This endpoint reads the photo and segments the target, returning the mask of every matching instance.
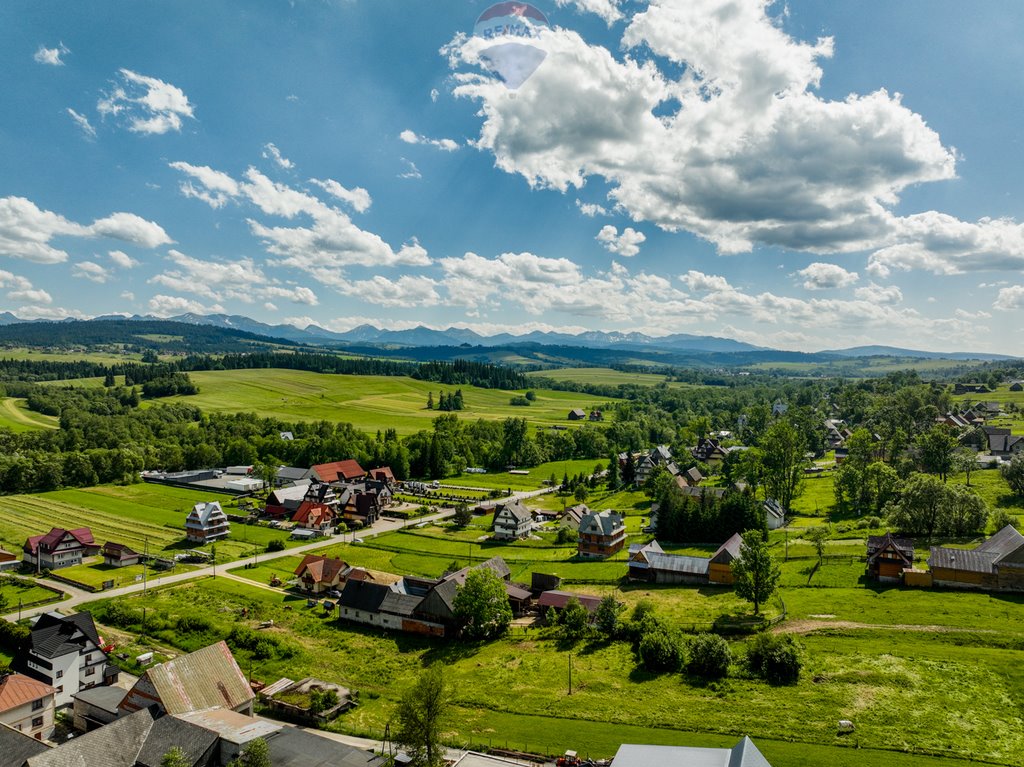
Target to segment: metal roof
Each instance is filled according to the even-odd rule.
[[[171,714],[183,713],[218,706],[234,709],[252,700],[255,696],[225,642],[221,641],[212,645],[153,667],[147,670],[136,686],[141,685],[146,678],[153,686],[165,711]],[[125,700],[133,697],[134,687]]]
[[[706,558],[681,555],[673,555],[661,553],[654,553],[646,555],[650,569],[663,571],[683,573],[697,575],[704,575],[708,573],[710,560]]]
[[[612,763],[612,767],[649,767],[654,764],[660,767],[772,767],[749,738],[745,737],[732,748],[713,748],[637,745],[621,745]]]

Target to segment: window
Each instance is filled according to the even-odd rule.
[[[85,676],[91,676],[95,674],[95,667],[88,667],[85,672]]]
[[[63,693],[64,689],[63,685],[60,685],[55,688],[58,694]]]
[[[63,677],[63,670],[58,670],[56,673],[56,679],[59,679]]]
[[[41,710],[44,706],[44,699],[37,699],[32,702],[32,711],[36,711]]]
[[[42,727],[44,720],[42,716],[38,717],[32,718],[32,728],[34,729]]]
[[[91,662],[92,658],[91,654],[87,654],[85,658],[85,663],[87,664]]]

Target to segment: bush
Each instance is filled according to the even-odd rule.
[[[338,704],[339,700],[338,696],[335,690],[331,689],[324,689],[312,688],[309,695],[310,701],[309,709],[311,713],[316,714],[329,710]]]
[[[689,660],[685,668],[690,674],[710,680],[723,678],[727,676],[732,658],[732,654],[728,642],[719,635],[708,633],[703,633],[697,635],[690,644],[689,651]]]
[[[532,402],[524,396],[514,396],[510,398],[509,404],[512,406],[529,406]]]
[[[800,647],[791,635],[764,633],[757,636],[749,643],[747,651],[747,666],[752,673],[763,678],[771,684],[777,685],[794,684],[798,681],[803,663]]]
[[[212,624],[206,619],[198,616],[182,616],[176,620],[176,627],[179,632],[184,633],[205,633],[211,631],[213,628]]]
[[[999,531],[1008,525],[1019,529],[1020,525],[1016,517],[1012,515],[1005,509],[1000,508],[995,510],[990,517],[995,531]]]
[[[269,542],[266,547],[266,552],[276,552],[281,551],[285,549],[285,544],[283,540],[279,539],[274,539]]]
[[[659,626],[642,635],[639,642],[638,651],[641,663],[646,670],[653,672],[673,672],[679,670],[683,663],[684,657],[682,643],[676,633],[664,627]]]
[[[579,536],[569,527],[561,527],[558,531],[556,541],[559,544],[568,544],[577,542]]]
[[[142,617],[140,612],[133,610],[120,602],[115,601],[107,604],[101,611],[99,616],[102,623],[114,626],[120,628],[127,628],[137,624],[141,623]]]

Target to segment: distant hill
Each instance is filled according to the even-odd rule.
[[[924,359],[973,360],[993,361],[1015,359],[1015,356],[976,352],[932,352],[877,345],[870,345],[837,350],[827,350],[819,353],[824,354],[844,357],[870,357],[874,356],[901,357]]]

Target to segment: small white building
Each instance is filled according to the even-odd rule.
[[[770,498],[765,500],[763,506],[765,513],[768,530],[776,530],[786,525],[786,512],[775,498]]]
[[[520,500],[517,499],[496,507],[493,523],[494,538],[500,540],[515,540],[526,537],[533,528],[533,517],[531,511],[524,506]]]
[[[0,722],[38,740],[48,740],[53,736],[55,707],[54,703],[55,689],[51,686],[25,675],[14,673],[0,678]]]
[[[230,524],[219,502],[197,503],[187,517],[185,525],[187,540],[200,545],[227,537],[230,532]]]

